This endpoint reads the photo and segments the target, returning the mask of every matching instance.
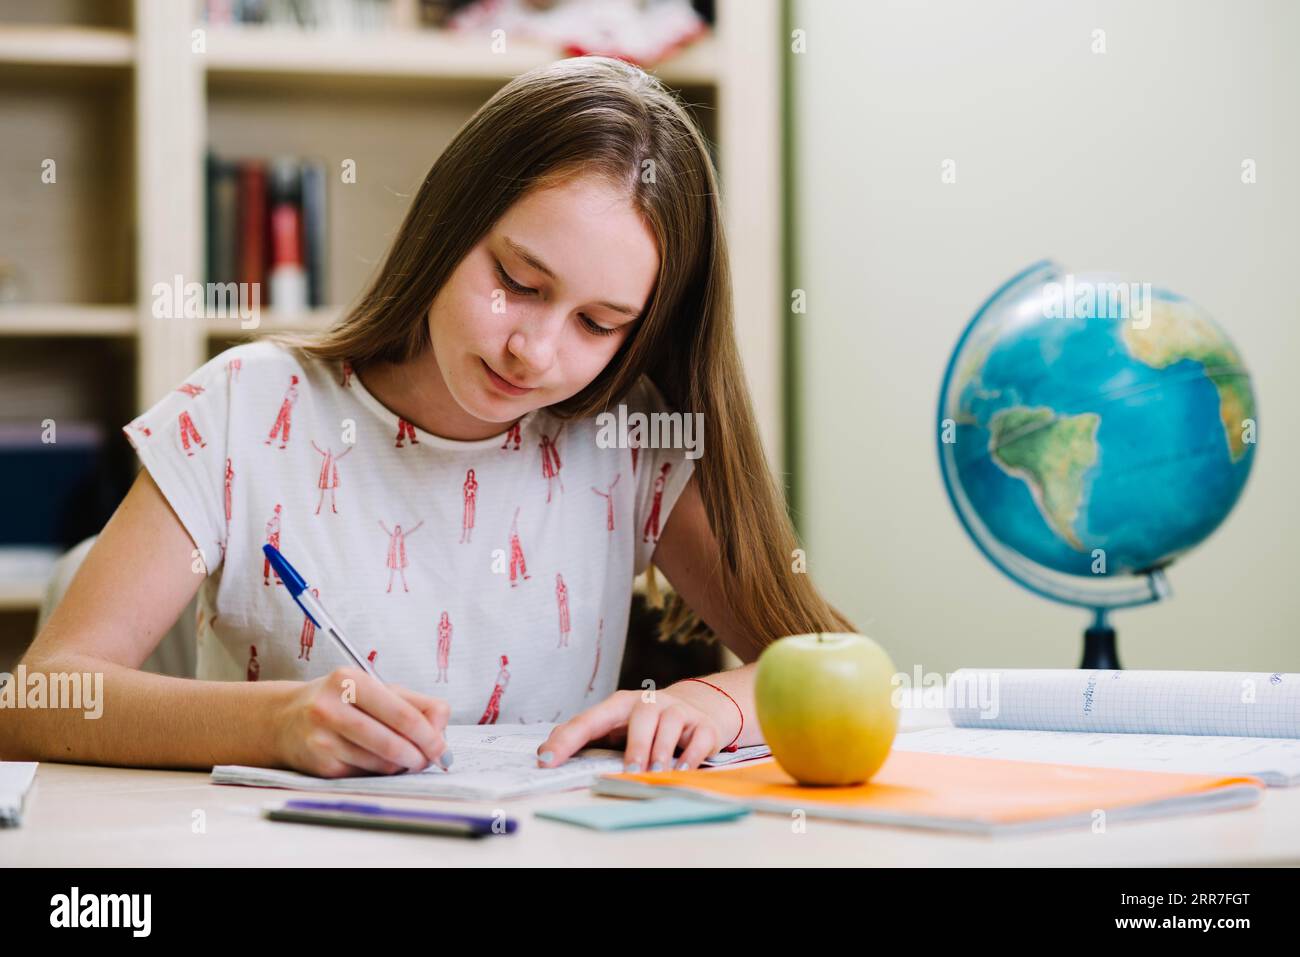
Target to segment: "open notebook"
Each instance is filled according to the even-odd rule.
[[[454,760],[449,772],[437,767],[425,771],[385,776],[381,775],[328,779],[282,770],[230,765],[213,767],[212,783],[348,793],[475,800],[502,800],[590,786],[600,774],[623,770],[622,751],[586,748],[556,768],[539,768],[536,763],[536,752],[556,725],[548,723],[521,725],[449,725],[444,735]],[[729,763],[730,754],[718,754],[705,763]]]
[[[898,735],[894,749],[952,755],[1087,766],[1257,777],[1273,787],[1300,784],[1300,675],[1224,672],[1045,670],[1019,669],[995,670],[961,669],[952,675],[945,690],[947,724]]]

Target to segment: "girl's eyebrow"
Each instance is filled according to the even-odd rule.
[[[508,237],[503,237],[504,243],[518,256],[530,266],[553,280],[558,281],[558,277],[541,259],[525,247]],[[641,311],[625,305],[602,301],[596,304],[601,306],[626,315],[634,319],[639,318]]]

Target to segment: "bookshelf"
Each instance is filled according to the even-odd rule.
[[[135,466],[118,428],[227,345],[272,330],[326,327],[338,318],[375,268],[419,183],[434,159],[474,109],[514,75],[560,56],[560,52],[513,41],[502,55],[490,52],[489,38],[413,29],[361,34],[309,33],[274,27],[215,27],[200,22],[197,3],[174,0],[0,0],[0,123],[7,131],[0,153],[0,260],[20,264],[22,301],[0,304],[0,376],[18,362],[27,370],[59,369],[67,355],[104,357],[80,382],[89,416],[98,414],[125,490]],[[718,0],[716,30],[653,69],[690,104],[717,151],[732,259],[739,335],[763,435],[774,469],[780,461],[780,336],[785,297],[780,285],[780,0]],[[151,287],[176,275],[204,281],[204,154],[210,144],[221,156],[313,155],[329,169],[327,257],[329,305],[290,316],[265,310],[257,332],[241,330],[236,319],[156,319],[151,313]],[[0,612],[35,611],[43,589],[6,573],[0,575]],[[342,158],[357,160],[359,183],[345,186],[336,180]],[[40,163],[57,158],[58,186],[40,182]],[[204,29],[202,52],[192,50],[193,30]]]

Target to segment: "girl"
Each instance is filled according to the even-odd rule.
[[[716,179],[705,141],[682,108],[650,75],[618,60],[591,56],[562,60],[509,82],[470,119],[429,171],[375,279],[339,325],[319,337],[266,339],[227,350],[124,430],[146,465],[25,658],[29,670],[104,672],[109,706],[99,722],[52,710],[15,712],[0,731],[5,756],[155,766],[278,765],[325,777],[422,769],[444,757],[447,723],[517,722],[537,713],[568,715],[539,750],[540,765],[557,766],[590,742],[623,747],[628,768],[694,767],[718,750],[761,742],[752,695],[753,663],[765,644],[785,634],[853,629],[789,563],[797,542],[762,453],[737,351]],[[687,605],[746,666],[652,692],[615,691],[634,578],[655,561],[683,603],[665,617],[675,631]],[[310,660],[296,655],[301,613],[282,588],[262,587],[267,514],[276,515],[275,540],[349,632],[383,653],[385,683],[350,666],[331,642],[317,642]],[[196,681],[143,673],[138,668],[198,589],[201,617]],[[619,437],[599,425],[622,403],[628,416],[702,412],[704,448],[698,457],[637,432]],[[321,450],[340,450],[330,463],[331,510],[322,509]],[[393,552],[398,527],[424,533]],[[558,614],[568,631],[558,646],[552,636]],[[390,588],[395,563],[405,587]]]

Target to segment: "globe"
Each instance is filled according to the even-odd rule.
[[[1251,379],[1234,344],[1204,310],[1173,292],[1105,275],[1076,276],[1046,259],[1009,278],[974,314],[951,355],[940,391],[938,449],[944,483],[960,521],[983,554],[1019,584],[1047,598],[1093,609],[1098,632],[1106,629],[1105,611],[1155,601],[1169,593],[1163,569],[1214,532],[1238,501],[1251,470],[1257,445],[1258,419]]]

